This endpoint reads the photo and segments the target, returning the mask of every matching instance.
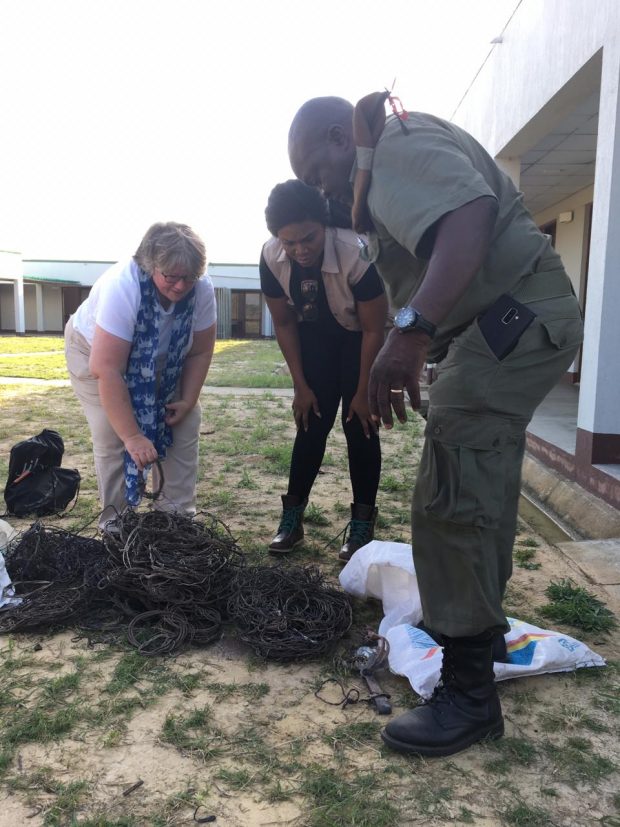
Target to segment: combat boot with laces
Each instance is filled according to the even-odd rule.
[[[381,734],[385,743],[395,750],[426,756],[444,756],[454,754],[485,738],[494,739],[501,737],[504,731],[504,722],[493,674],[493,640],[490,632],[476,637],[464,638],[444,638],[444,648],[441,678],[430,699],[391,721]]]
[[[348,562],[354,553],[361,547],[365,545],[374,538],[374,530],[378,512],[376,507],[358,503],[351,503],[351,519],[345,530],[345,537],[343,545],[338,556],[340,561],[344,562]]]
[[[303,515],[308,502],[307,498],[303,500],[299,497],[294,495],[282,495],[283,512],[277,533],[269,546],[269,551],[275,554],[288,553],[304,539]]]

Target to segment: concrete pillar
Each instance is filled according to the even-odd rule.
[[[272,337],[275,335],[273,321],[264,295],[261,295],[261,335],[265,337]]]
[[[17,334],[25,334],[25,311],[23,285],[23,279],[20,278],[15,281],[13,289],[14,297],[15,330]]]
[[[217,308],[217,339],[231,339],[231,290],[228,288],[215,288],[215,293]]]
[[[505,158],[498,156],[495,160],[499,168],[510,177],[517,189],[520,189],[520,182],[521,162],[520,157],[515,157]]]
[[[44,308],[43,293],[43,286],[40,284],[35,284],[36,312],[36,326],[37,332],[44,332],[45,330]]]
[[[590,260],[586,304],[585,337],[583,350],[575,464],[584,469],[592,464],[620,463],[620,277],[620,233],[618,227],[620,206],[620,42],[614,48],[605,46],[603,54],[596,169],[595,177]]]

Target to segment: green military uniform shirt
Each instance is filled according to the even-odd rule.
[[[432,227],[442,216],[480,197],[491,196],[498,201],[498,214],[490,246],[484,264],[463,296],[439,328],[429,350],[429,358],[435,360],[444,355],[451,340],[503,293],[513,292],[521,280],[539,268],[550,270],[561,266],[561,261],[522,203],[522,195],[476,140],[454,124],[424,113],[411,113],[405,123],[409,134],[404,134],[400,123],[393,115],[388,120],[374,152],[371,183],[367,203],[377,231],[369,236],[368,254],[383,278],[393,310],[408,304],[422,281],[432,249]]]

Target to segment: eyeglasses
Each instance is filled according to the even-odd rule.
[[[185,276],[169,275],[164,273],[160,271],[161,274],[166,283],[171,285],[175,284],[179,281],[183,281],[188,284],[192,284],[196,282],[200,277],[189,276]]]
[[[303,303],[301,310],[302,320],[309,322],[314,322],[318,320],[319,314],[319,310],[316,303],[318,295],[319,285],[318,281],[314,279],[301,280],[301,292]]]

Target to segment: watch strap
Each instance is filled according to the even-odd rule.
[[[395,320],[402,311],[406,310],[413,315],[413,319],[406,324],[402,325],[396,324],[397,329],[403,333],[418,329],[430,336],[432,338],[435,334],[436,330],[436,326],[422,316],[422,314],[413,307],[409,306],[401,309],[395,316]]]

